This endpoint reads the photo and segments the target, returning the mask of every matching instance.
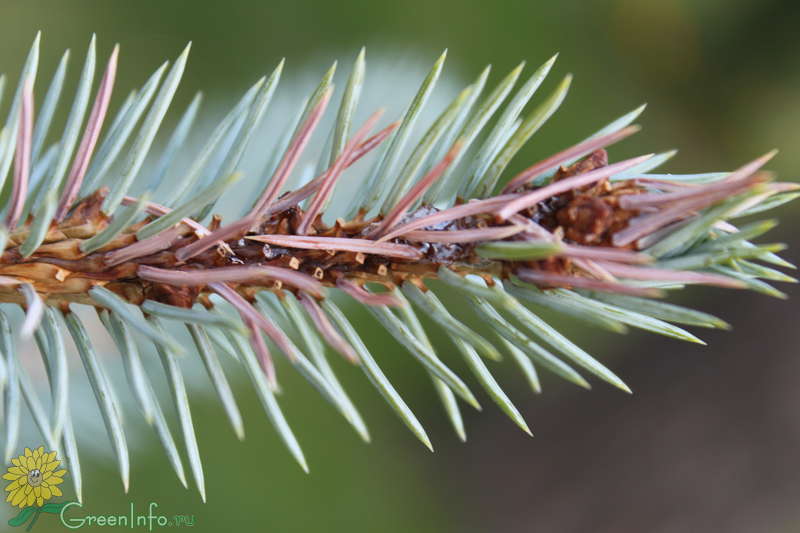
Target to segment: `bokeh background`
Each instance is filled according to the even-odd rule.
[[[373,443],[365,446],[312,389],[285,371],[283,405],[306,451],[312,474],[304,475],[280,445],[247,383],[238,377],[237,397],[247,423],[247,440],[237,442],[201,375],[192,380],[193,406],[206,470],[209,503],[202,505],[196,491],[181,488],[147,427],[135,426],[131,492],[124,495],[91,402],[80,403],[86,513],[125,513],[131,500],[140,510],[154,500],[166,514],[194,514],[198,531],[503,532],[800,532],[800,401],[797,315],[800,291],[786,285],[786,302],[757,294],[704,289],[690,291],[679,299],[725,318],[736,327],[732,332],[700,332],[708,348],[632,332],[623,338],[563,325],[575,339],[605,360],[636,392],[631,397],[598,383],[589,393],[544,377],[545,394],[533,396],[515,371],[497,370],[536,435],[533,440],[520,432],[483,396],[484,413],[465,411],[469,439],[465,445],[456,439],[423,372],[373,322],[353,311],[385,368],[430,433],[437,451],[432,455],[413,438],[357,371],[342,364],[337,367],[371,429]],[[211,116],[285,56],[287,63],[284,91],[310,90],[331,60],[341,58],[340,87],[360,46],[367,45],[370,104],[385,99],[391,114],[399,115],[428,66],[445,47],[450,53],[432,111],[491,62],[494,81],[523,59],[536,66],[558,50],[561,55],[548,89],[568,71],[577,77],[566,103],[515,161],[516,168],[582,138],[642,102],[650,103],[641,121],[646,131],[613,150],[613,158],[678,147],[681,153],[666,166],[671,172],[728,170],[776,146],[782,151],[769,168],[794,181],[800,162],[800,4],[793,0],[562,0],[558,2],[453,0],[377,2],[198,0],[79,1],[3,0],[0,4],[0,69],[15,79],[35,31],[43,30],[41,73],[50,74],[64,48],[74,50],[69,92],[91,31],[98,32],[100,57],[105,57],[115,42],[123,44],[115,103],[191,39],[195,45],[174,109],[184,107],[197,89],[203,89]],[[782,225],[767,238],[792,244],[786,258],[799,261],[796,205],[779,209]],[[35,531],[61,530],[54,520],[40,519]],[[2,506],[0,523],[5,524],[11,510]],[[280,133],[280,119],[264,133]]]

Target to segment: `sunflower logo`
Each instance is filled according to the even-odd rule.
[[[8,521],[11,526],[20,526],[25,524],[30,518],[34,517],[27,529],[31,528],[42,512],[47,513],[58,514],[66,503],[45,503],[52,498],[62,496],[62,492],[58,486],[64,481],[64,477],[67,473],[66,469],[57,469],[61,463],[57,458],[57,451],[46,452],[42,446],[32,451],[30,448],[25,448],[23,454],[11,459],[12,464],[2,478],[11,482],[4,488],[7,493],[6,501],[12,505],[22,509],[17,516]]]

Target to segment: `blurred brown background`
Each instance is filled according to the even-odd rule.
[[[195,411],[206,469],[209,503],[202,506],[195,491],[180,488],[148,429],[139,425],[130,495],[123,495],[97,424],[83,433],[86,510],[96,513],[124,512],[131,500],[138,506],[154,500],[167,512],[196,514],[198,530],[330,531],[505,532],[800,532],[800,406],[797,314],[800,290],[782,287],[792,298],[784,302],[754,293],[692,290],[680,300],[723,317],[735,326],[732,332],[695,331],[710,343],[706,348],[633,332],[623,338],[565,326],[576,340],[606,362],[636,391],[630,397],[599,383],[587,393],[545,377],[543,396],[533,397],[512,369],[497,370],[537,437],[531,440],[510,424],[484,396],[484,413],[465,412],[469,441],[461,445],[452,433],[423,372],[363,316],[368,339],[388,372],[431,434],[435,455],[418,445],[356,370],[338,366],[372,430],[374,443],[365,447],[309,388],[287,373],[283,403],[309,459],[312,475],[304,476],[282,448],[244,380],[237,392],[247,424],[247,441],[238,443],[225,424],[221,409],[203,393],[209,386],[202,378],[193,383]],[[354,1],[77,1],[4,0],[0,5],[0,69],[15,79],[35,31],[43,30],[42,73],[49,77],[64,47],[73,48],[69,92],[91,31],[97,32],[103,58],[117,41],[123,45],[115,104],[165,58],[174,57],[189,39],[195,46],[174,109],[181,109],[198,89],[204,89],[210,103],[230,103],[261,74],[286,55],[288,84],[310,89],[331,59],[341,58],[341,80],[360,45],[368,46],[368,90],[371,72],[416,64],[401,100],[387,103],[398,112],[412,94],[424,68],[446,46],[450,52],[443,76],[456,86],[468,83],[487,62],[494,65],[492,81],[526,58],[533,67],[557,51],[562,54],[548,88],[567,71],[577,76],[567,103],[515,161],[517,168],[581,138],[644,101],[650,104],[641,121],[646,130],[613,151],[614,158],[677,147],[681,153],[665,167],[673,172],[728,170],[776,146],[782,152],[769,166],[785,180],[796,180],[800,159],[800,1],[785,0],[429,1],[366,2]],[[779,209],[783,224],[766,238],[790,243],[787,260],[800,261],[796,205]],[[35,531],[62,528],[42,519]],[[98,418],[91,403],[85,403],[85,418]]]

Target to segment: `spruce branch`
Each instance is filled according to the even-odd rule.
[[[767,282],[796,282],[775,267],[794,268],[777,254],[784,246],[752,242],[775,226],[774,219],[737,223],[800,196],[796,184],[776,182],[763,168],[776,153],[771,152],[728,172],[679,175],[653,172],[676,154],[673,150],[610,163],[606,149],[640,131],[633,123],[645,108],[641,105],[582,140],[509,177],[506,168],[565,100],[572,78],[568,74],[549,96],[539,97],[538,90],[556,64],[554,55],[515,90],[525,65],[517,66],[490,90],[488,66],[440,112],[430,111],[429,100],[443,71],[446,54],[438,58],[403,115],[382,126],[382,110],[375,110],[363,124],[356,123],[366,71],[366,50],[359,51],[340,97],[336,96],[334,63],[307,99],[258,180],[241,172],[246,153],[262,149],[256,134],[278,89],[284,62],[249,88],[196,151],[187,145],[202,100],[199,92],[183,112],[160,155],[153,147],[188,62],[188,45],[169,69],[165,62],[113,112],[110,108],[120,50],[114,47],[89,107],[97,59],[93,35],[63,131],[55,142],[46,146],[68,73],[68,54],[63,55],[36,115],[39,35],[25,64],[0,137],[0,245],[0,392],[3,396],[4,454],[9,458],[17,448],[23,399],[48,445],[64,452],[80,499],[80,466],[71,407],[65,329],[76,347],[104,423],[126,492],[129,486],[131,452],[121,414],[123,399],[131,398],[156,435],[182,485],[187,483],[182,456],[145,365],[144,341],[154,345],[167,379],[192,479],[205,500],[205,476],[182,368],[184,357],[199,357],[234,434],[243,439],[246,431],[220,353],[244,368],[270,421],[295,460],[308,471],[305,455],[279,404],[280,380],[273,358],[284,357],[365,441],[371,440],[367,425],[327,359],[333,353],[359,368],[400,419],[425,446],[434,449],[424,428],[379,364],[337,299],[365,307],[380,326],[425,368],[459,439],[467,439],[460,402],[481,409],[469,384],[441,359],[417,310],[446,335],[491,400],[524,432],[533,433],[491,370],[509,357],[535,393],[540,393],[539,368],[588,389],[589,374],[630,393],[622,378],[539,316],[541,308],[581,320],[584,325],[621,333],[632,327],[690,342],[704,342],[681,326],[729,329],[724,319],[657,299],[687,285],[745,288],[779,297],[783,294]],[[117,362],[99,357],[94,341],[75,311],[80,306],[92,306],[118,348],[128,387],[119,390],[106,375]],[[50,404],[39,399],[17,354],[18,338],[34,337],[47,371]],[[212,214],[220,199],[243,178],[259,185],[243,215],[228,221]],[[375,153],[374,168],[347,205],[337,211],[330,199],[356,162]],[[285,190],[303,157],[307,158],[326,113],[335,117],[325,149],[315,156],[310,179],[294,190]],[[18,304],[26,313],[21,329],[13,332],[5,312]],[[185,325],[193,346],[183,346],[162,319]],[[171,173],[182,151],[194,153],[185,169]],[[415,126],[424,112],[432,114],[431,126],[420,135]],[[488,333],[473,331],[465,311],[486,324]],[[442,284],[457,290],[454,298],[439,298]]]

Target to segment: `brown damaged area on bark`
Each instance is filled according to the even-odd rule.
[[[566,240],[577,244],[611,246],[611,238],[613,234],[627,226],[629,220],[638,214],[638,211],[624,210],[619,205],[619,196],[639,193],[643,190],[631,181],[624,181],[613,184],[606,178],[594,184],[573,190],[551,198],[524,214],[530,218]],[[553,181],[558,181],[594,170],[609,165],[606,150],[597,150],[585,158],[568,167],[560,167],[554,176]]]
[[[628,180],[612,183],[607,179],[602,179],[594,184],[572,190],[560,195],[554,196],[521,214],[544,227],[564,242],[590,246],[613,246],[611,239],[614,233],[626,227],[629,221],[640,213],[638,211],[622,209],[619,204],[619,198],[624,195],[637,194],[644,190],[632,180]],[[568,166],[561,166],[553,176],[553,182],[589,172],[608,165],[608,155],[604,149],[599,149],[582,159]],[[526,267],[555,274],[580,275],[569,258],[557,256],[541,260],[525,262]],[[514,262],[505,269],[506,276],[510,275],[518,262]],[[625,249],[636,249],[632,244]],[[536,187],[526,187],[527,191]],[[548,285],[542,288],[555,287]]]
[[[136,243],[135,232],[153,217],[126,229],[111,242],[96,252],[84,255],[79,245],[106,228],[110,220],[100,209],[107,191],[101,189],[78,203],[66,220],[50,228],[43,244],[28,258],[21,257],[19,246],[27,236],[31,220],[10,235],[7,248],[0,259],[0,275],[31,283],[46,302],[64,308],[71,302],[93,304],[87,292],[94,286],[101,284],[137,306],[148,298],[180,307],[190,307],[197,301],[209,306],[206,287],[183,287],[151,282],[137,278],[139,264],[175,270],[200,271],[239,265],[263,265],[281,267],[304,273],[333,288],[341,277],[358,284],[375,283],[391,288],[409,279],[424,288],[424,279],[435,278],[440,266],[451,266],[463,272],[507,277],[520,267],[572,275],[574,269],[570,259],[557,257],[536,261],[488,261],[474,254],[475,243],[440,243],[412,242],[397,238],[393,242],[415,247],[422,254],[419,260],[390,259],[383,256],[345,251],[296,249],[269,245],[247,239],[247,235],[295,235],[304,213],[298,206],[274,214],[247,232],[226,241],[226,246],[216,246],[182,263],[174,255],[178,249],[195,241],[197,237],[188,226],[166,249],[113,266],[106,264],[109,253]],[[619,195],[636,193],[641,190],[631,181],[615,183],[603,180],[596,184],[555,196],[521,213],[566,242],[592,246],[609,246],[612,234],[625,226],[637,212],[621,209],[618,202]],[[331,226],[326,226],[318,215],[309,233],[315,236],[364,239],[377,225],[382,217],[364,220],[362,213],[351,221],[338,220]],[[555,181],[608,165],[605,150],[598,150],[585,158],[556,172]],[[424,229],[441,231],[483,228],[502,224],[492,214],[467,217]],[[275,280],[261,284],[233,285],[239,292],[250,299],[259,290],[285,291],[294,289]],[[0,301],[21,303],[23,299],[14,286],[0,287]],[[406,220],[435,212],[436,208],[423,206],[406,216]],[[220,227],[221,219],[214,216],[213,227]]]

